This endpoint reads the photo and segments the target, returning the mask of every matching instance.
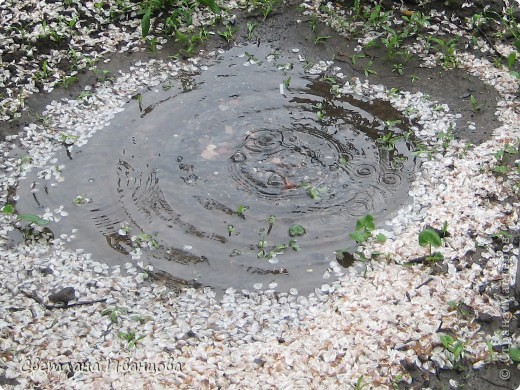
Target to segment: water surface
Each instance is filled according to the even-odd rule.
[[[217,287],[251,288],[254,283],[277,283],[280,290],[295,287],[304,292],[320,286],[336,249],[355,246],[347,234],[353,230],[357,219],[371,213],[380,224],[406,202],[415,164],[405,119],[387,103],[362,101],[351,96],[337,97],[333,80],[307,74],[297,54],[282,56],[268,47],[247,46],[221,54],[218,62],[199,75],[183,76],[128,103],[123,113],[117,115],[110,126],[97,133],[86,145],[62,154],[65,181],[52,186],[45,180],[34,176],[20,185],[18,209],[26,213],[64,205],[70,215],[50,227],[56,235],[78,229],[71,245],[92,252],[97,259],[119,265],[136,257],[136,247],[141,246],[141,261],[175,280]],[[304,228],[305,235],[291,237],[289,230],[294,223]],[[390,132],[395,136],[391,146],[380,139]],[[31,193],[29,185],[40,191]]]

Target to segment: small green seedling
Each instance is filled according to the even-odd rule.
[[[467,306],[460,302],[456,301],[448,301],[447,303],[450,308],[454,309],[459,314],[464,317],[465,317],[471,314],[469,310],[468,311]]]
[[[236,28],[231,26],[232,25],[227,25],[226,28],[226,30],[218,32],[218,35],[225,39],[228,42],[226,43],[230,43],[233,40],[234,36],[234,35],[237,30]]]
[[[492,168],[493,172],[500,174],[504,174],[508,172],[510,168],[504,165],[497,165]]]
[[[136,333],[134,331],[126,332],[120,331],[118,334],[119,337],[127,342],[127,347],[128,349],[135,348],[136,344],[146,336],[141,336],[137,337]]]
[[[274,9],[273,4],[271,1],[266,1],[262,8],[262,13],[264,20],[265,21],[269,16],[273,10]]]
[[[119,316],[123,314],[127,314],[128,313],[128,309],[124,307],[116,307],[114,308],[108,308],[102,311],[101,314],[103,316],[109,316],[111,323],[116,324],[119,320]]]
[[[299,251],[301,249],[299,245],[296,240],[289,240],[288,246],[292,249],[296,251]]]
[[[134,247],[146,248],[146,247],[150,249],[155,249],[159,248],[159,244],[157,240],[150,234],[146,233],[141,233],[139,234],[131,237],[131,241],[132,241]]]
[[[275,218],[272,214],[269,218],[269,226],[267,232],[265,228],[261,228],[259,232],[260,238],[257,244],[259,251],[257,254],[257,258],[266,258],[270,260],[274,258],[278,255],[284,254],[285,250],[290,248],[298,252],[301,248],[295,239],[288,240],[288,243],[283,243],[272,246],[268,249],[266,238],[275,222]],[[296,237],[305,234],[305,229],[301,225],[293,224],[289,229],[289,237]]]
[[[447,221],[444,221],[442,227],[441,226],[442,237],[447,237],[449,235],[448,228],[449,225]]]
[[[374,217],[368,214],[362,218],[357,220],[356,225],[356,230],[348,235],[349,237],[355,240],[358,244],[366,241],[372,236],[372,232],[375,228]]]
[[[370,67],[373,65],[373,61],[371,59],[365,67],[364,66],[364,71],[365,77],[369,77],[369,75],[373,74],[377,74],[377,72]]]
[[[92,202],[90,201],[92,200],[84,195],[78,195],[74,198],[73,203],[79,206],[84,204]]]
[[[325,114],[323,103],[319,102],[311,106],[312,108],[317,110],[316,113],[317,119],[320,121],[324,120],[326,117],[326,112]]]
[[[394,64],[393,67],[392,72],[395,72],[399,74],[399,75],[403,75],[404,71],[404,67],[402,63],[397,63],[399,64]]]
[[[440,335],[439,338],[444,348],[448,352],[447,355],[448,359],[450,360],[454,368],[456,368],[463,356],[465,345],[465,343],[463,343],[454,338],[449,335]]]
[[[313,200],[319,201],[320,199],[320,194],[324,193],[324,192],[328,191],[328,187],[321,187],[317,188],[309,184],[309,183],[304,182],[300,184],[300,185]]]
[[[79,136],[71,135],[64,132],[61,132],[59,136],[60,142],[65,145],[73,145],[79,138]]]
[[[367,387],[368,387],[368,383],[367,385],[364,381],[364,375],[362,375],[356,380],[355,390],[362,390]]]
[[[257,244],[257,249],[258,247],[259,251],[257,254],[258,259],[259,258],[267,256],[266,255],[266,250],[265,250],[267,242],[266,241],[262,236]]]
[[[140,113],[141,112],[143,111],[143,107],[142,102],[143,104],[143,98],[142,94],[138,93],[138,94],[134,96],[135,99],[138,103]]]
[[[508,231],[501,230],[496,233],[492,234],[491,237],[496,238],[502,240],[512,241],[514,237],[509,231]]]
[[[473,96],[475,95],[470,95],[470,102],[474,113],[476,113],[481,110],[481,106],[477,101],[477,99]]]
[[[312,31],[315,32],[316,32],[318,20],[318,18],[317,16],[313,14],[310,18],[309,23],[310,26]]]
[[[435,230],[428,228],[422,230],[419,234],[418,241],[419,239],[419,245],[423,247],[428,245],[429,249],[429,255],[431,256],[435,255],[432,251],[432,247],[440,247],[442,243],[439,235]]]
[[[289,231],[289,236],[292,237],[296,237],[304,235],[306,232],[305,228],[302,226],[298,224],[294,224],[290,226]]]
[[[248,22],[247,25],[247,37],[250,42],[253,38],[253,33],[257,25],[256,23],[252,22]]]
[[[249,207],[244,205],[239,205],[236,211],[236,214],[240,217],[244,219],[245,219],[245,214]]]
[[[401,136],[397,135],[391,131],[388,131],[386,134],[382,135],[376,139],[376,142],[382,145],[386,150],[391,151],[395,149],[396,147],[397,142],[401,139]]]
[[[227,226],[228,235],[230,238],[232,234],[235,230],[234,226],[230,224],[230,225]]]

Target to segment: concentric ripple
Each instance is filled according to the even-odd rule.
[[[76,239],[70,242],[113,264],[137,258],[153,265],[156,272],[171,275],[172,280],[223,288],[230,286],[250,288],[253,283],[278,281],[280,288],[296,287],[301,291],[309,291],[322,283],[321,276],[334,256],[333,251],[348,245],[347,237],[358,218],[370,213],[380,222],[404,204],[415,167],[410,137],[399,137],[407,131],[405,127],[388,127],[388,123],[406,120],[388,104],[381,102],[366,103],[351,97],[337,98],[330,93],[330,84],[305,74],[297,58],[272,55],[269,47],[234,48],[201,75],[192,76],[195,89],[187,92],[180,81],[171,89],[142,95],[143,113],[135,102],[128,103],[124,114],[116,117],[111,126],[93,137],[85,147],[62,156],[64,183],[50,183],[35,176],[26,182],[38,192],[29,197],[30,190],[21,188],[19,205],[27,212],[45,207],[53,209],[65,204],[70,215],[50,227],[56,233],[67,233],[77,228]],[[302,225],[306,234],[295,237],[289,235],[289,227],[294,224]],[[391,132],[394,137],[391,145],[385,144],[383,136]],[[378,118],[370,112],[376,108],[386,116]],[[77,196],[90,202],[73,204]],[[290,88],[281,87],[290,76]],[[282,65],[293,62],[290,72]],[[302,250],[296,251],[295,239]]]
[[[288,129],[274,130],[263,130],[249,133],[244,141],[231,156],[229,167],[232,177],[240,189],[250,194],[267,199],[280,200],[288,198],[301,198],[305,204],[307,196],[301,184],[305,182],[310,185],[324,185],[332,178],[336,178],[328,185],[332,188],[341,185],[339,178],[348,176],[333,173],[347,168],[341,166],[341,161],[349,161],[353,159],[355,148],[346,139],[342,141],[337,137],[333,137],[322,131],[310,128],[302,128],[297,130]]]

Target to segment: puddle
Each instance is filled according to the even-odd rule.
[[[350,96],[338,98],[331,93],[331,83],[305,73],[297,54],[277,55],[268,46],[234,48],[221,56],[218,62],[200,75],[185,76],[128,103],[124,112],[116,116],[111,125],[99,132],[84,146],[57,157],[64,166],[62,183],[55,183],[30,175],[19,187],[17,209],[25,213],[42,213],[45,207],[54,209],[63,204],[70,215],[48,226],[56,236],[78,229],[70,246],[85,249],[97,258],[110,264],[122,264],[130,260],[136,246],[141,246],[141,260],[154,266],[155,271],[179,283],[198,283],[220,289],[230,287],[251,289],[254,283],[278,283],[278,289],[296,288],[307,293],[327,281],[322,278],[335,256],[333,250],[355,246],[348,236],[358,218],[370,213],[380,225],[406,202],[416,162],[412,154],[413,146],[406,136],[405,119],[387,103],[362,101]],[[377,140],[390,130],[396,135],[392,147]],[[289,231],[292,225],[304,228],[304,232]]]

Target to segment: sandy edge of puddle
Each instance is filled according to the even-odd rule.
[[[72,252],[66,249],[67,235],[54,240],[53,245],[11,246],[3,238],[0,259],[2,279],[0,313],[3,377],[18,380],[18,388],[68,386],[76,388],[103,386],[199,387],[254,388],[262,386],[285,387],[341,387],[347,384],[354,385],[360,376],[374,388],[385,387],[402,372],[402,362],[406,361],[433,372],[435,363],[442,367],[450,364],[439,344],[439,326],[466,343],[466,351],[474,357],[476,367],[488,359],[486,341],[492,338],[483,333],[475,322],[459,317],[447,303],[453,301],[464,303],[477,312],[499,317],[505,314],[499,294],[493,298],[479,293],[478,286],[484,282],[496,284],[498,290],[505,291],[508,280],[501,271],[506,263],[510,266],[509,282],[513,283],[519,249],[507,244],[499,254],[487,248],[482,256],[489,259],[484,269],[475,264],[468,268],[448,267],[447,275],[431,276],[426,268],[407,268],[382,261],[373,262],[366,277],[346,274],[325,293],[319,291],[307,297],[271,291],[237,292],[230,288],[220,301],[211,290],[188,290],[178,296],[159,284],[148,284],[133,265],[125,266],[131,276],[121,276],[119,267],[110,268],[80,251]],[[501,121],[492,139],[459,156],[464,147],[463,142],[453,142],[445,153],[425,162],[411,190],[414,202],[384,228],[390,239],[384,244],[366,248],[367,253],[376,250],[391,254],[397,262],[425,254],[417,242],[417,234],[425,223],[434,225],[449,219],[452,236],[442,250],[447,259],[459,258],[459,265],[464,265],[464,255],[476,245],[466,237],[469,230],[477,233],[479,242],[486,245],[489,235],[503,229],[519,230],[518,205],[492,204],[484,201],[488,195],[507,196],[512,178],[500,181],[490,170],[495,152],[520,136],[519,117],[510,104],[519,86],[507,73],[498,70],[485,60],[460,52],[461,65],[469,72],[495,87],[503,100],[498,104],[497,116]],[[110,85],[99,87],[89,99],[88,116],[80,101],[54,102],[46,112],[55,124],[53,133],[37,124],[29,125],[23,138],[12,137],[33,159],[33,167],[59,181],[60,174],[51,157],[60,144],[55,141],[61,130],[78,137],[78,146],[103,129],[131,96],[148,86],[156,86],[179,73],[182,67],[194,70],[198,62],[194,60],[186,64],[154,61],[138,64]],[[419,94],[391,94],[382,86],[374,86],[360,80],[346,80],[342,91],[389,100],[397,108],[418,107],[417,119],[423,127],[420,136],[431,145],[441,142],[434,136],[449,126],[451,114],[448,109],[434,110],[435,102],[430,102]],[[73,285],[80,301],[106,299],[106,302],[65,309],[46,309],[34,299],[35,294],[44,298],[53,290]],[[3,143],[2,201],[6,202],[9,187],[14,186],[29,166],[22,167],[11,144]],[[1,215],[1,237],[13,230],[13,219]],[[129,339],[133,331],[138,339],[136,348],[130,348],[121,335]],[[46,218],[62,218],[66,208],[47,212]],[[111,322],[109,315],[102,314],[105,309],[117,314],[117,321]],[[517,334],[511,342],[518,347],[520,340]],[[53,273],[45,275],[39,270],[51,268]],[[69,379],[66,371],[76,371]],[[446,166],[454,167],[448,176]]]

